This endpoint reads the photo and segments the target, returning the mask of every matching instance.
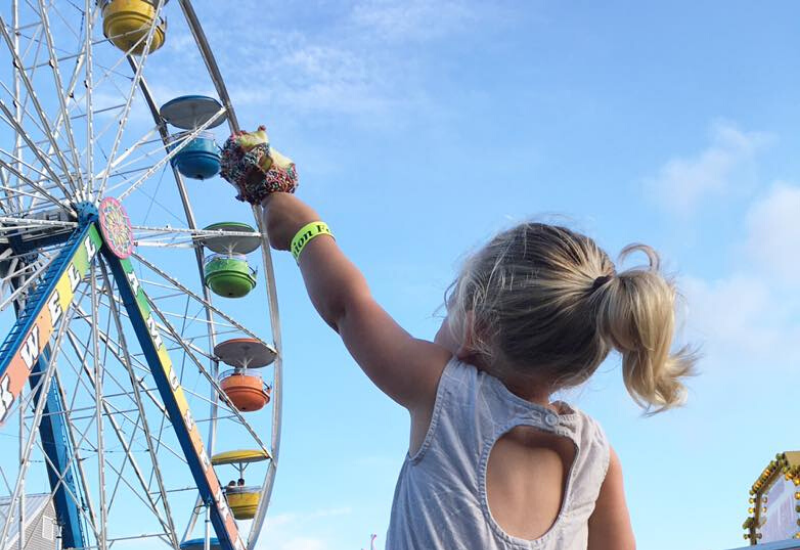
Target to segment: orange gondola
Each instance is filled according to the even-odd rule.
[[[224,372],[220,383],[220,387],[238,410],[245,412],[250,412],[259,410],[269,403],[270,399],[270,387],[264,383],[260,375],[251,370],[241,369],[235,369]]]

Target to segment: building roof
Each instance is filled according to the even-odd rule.
[[[38,518],[45,509],[50,501],[50,494],[33,494],[25,495],[24,502],[24,519],[26,529]],[[5,546],[0,540],[0,547],[10,547],[16,540],[19,534],[19,522],[16,517],[18,510],[19,502],[16,503],[12,516],[12,522],[9,528]],[[0,532],[8,519],[11,497],[0,497]]]
[[[755,546],[748,546],[733,550],[750,550],[754,548],[761,550],[800,550],[800,540],[796,539],[788,539],[790,540],[759,544]]]

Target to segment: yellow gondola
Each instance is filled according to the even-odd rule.
[[[155,25],[150,47],[150,52],[156,51],[163,46],[166,36],[166,20],[156,17],[156,0],[104,0],[100,3],[102,7],[103,27],[104,35],[120,50],[136,55],[141,55],[144,51],[148,32]]]
[[[238,481],[232,481],[224,488],[228,504],[235,519],[239,520],[252,519],[255,515],[261,496],[261,486],[244,486],[244,472],[246,465],[267,460],[271,458],[268,452],[263,450],[234,450],[216,454],[211,459],[212,465],[216,466],[223,465],[235,465],[239,471],[240,477]]]

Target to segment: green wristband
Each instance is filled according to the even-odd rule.
[[[333,234],[327,224],[321,221],[314,221],[303,226],[296,234],[292,240],[291,245],[291,251],[295,260],[299,262],[299,256],[307,244],[313,239],[321,235],[328,235],[333,237]]]

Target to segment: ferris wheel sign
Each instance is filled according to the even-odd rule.
[[[99,219],[101,232],[105,242],[111,252],[120,259],[126,259],[133,253],[133,233],[131,223],[126,211],[120,202],[116,199],[112,197],[106,197],[100,202],[99,209]]]

